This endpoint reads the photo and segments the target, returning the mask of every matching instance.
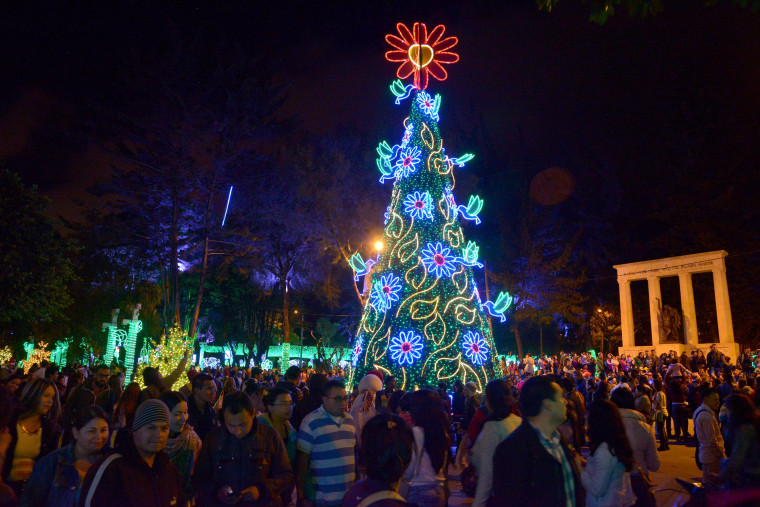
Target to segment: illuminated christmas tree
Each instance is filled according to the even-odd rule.
[[[4,366],[12,360],[13,356],[13,352],[10,346],[6,345],[0,351],[0,366]]]
[[[24,374],[28,374],[29,371],[34,364],[41,365],[43,360],[50,360],[51,352],[45,350],[49,345],[45,342],[40,342],[38,348],[34,348],[34,344],[30,342],[24,344],[25,350],[27,350],[28,356],[26,361],[24,361]]]
[[[186,332],[179,327],[172,327],[169,331],[168,335],[163,335],[158,342],[151,341],[151,349],[148,355],[147,361],[143,362],[140,366],[134,380],[140,383],[143,388],[145,387],[142,381],[142,372],[146,367],[151,366],[157,368],[165,380],[171,373],[175,371],[183,358],[186,351],[192,356],[194,345],[194,339],[189,338]],[[176,390],[186,382],[185,378],[181,377],[172,385],[166,385],[167,389]]]
[[[391,87],[397,106],[406,100],[410,107],[400,144],[392,146],[383,141],[377,148],[380,182],[394,181],[390,204],[386,210],[383,247],[377,258],[364,261],[357,252],[350,261],[357,277],[365,276],[365,294],[369,292],[356,338],[349,383],[356,383],[368,370],[377,369],[396,376],[399,387],[408,390],[420,386],[458,379],[476,382],[480,391],[494,375],[492,360],[496,353],[486,313],[505,321],[504,312],[512,301],[507,293],[500,293],[495,302],[482,301],[471,269],[484,267],[478,261],[478,246],[472,241],[465,241],[460,219],[478,223],[483,201],[477,196],[470,196],[466,206],[456,204],[454,172],[474,157],[470,153],[455,158],[446,154],[438,128],[442,100],[439,95],[431,96],[426,90],[430,76],[442,82],[448,76],[442,65],[458,62],[458,55],[450,51],[457,43],[456,37],[443,38],[444,28],[441,24],[428,34],[425,24],[415,23],[411,31],[403,24],[396,25],[400,36],[387,35],[386,40],[394,49],[386,54],[387,60],[401,64]],[[414,84],[405,85],[401,80],[411,76]]]

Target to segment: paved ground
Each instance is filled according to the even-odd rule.
[[[677,443],[673,440],[670,441],[670,451],[660,452],[661,466],[659,470],[651,473],[651,478],[654,485],[653,490],[658,506],[672,506],[681,505],[688,497],[674,480],[676,478],[691,480],[701,482],[701,471],[697,468],[694,457],[696,442],[693,438],[688,443]],[[459,482],[459,469],[455,467],[449,467],[449,483],[452,494],[449,501],[449,506],[471,505],[472,499],[461,493],[461,486]],[[693,428],[690,420],[689,433],[694,436]]]

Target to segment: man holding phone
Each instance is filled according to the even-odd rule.
[[[243,503],[247,505],[282,506],[282,494],[292,489],[294,477],[284,444],[276,430],[257,421],[251,400],[245,392],[235,391],[225,396],[222,409],[224,424],[212,430],[205,439],[193,474],[193,483],[197,493],[198,505],[216,506]]]

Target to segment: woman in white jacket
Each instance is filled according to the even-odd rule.
[[[493,456],[497,446],[521,424],[521,418],[512,413],[514,402],[508,385],[504,380],[494,379],[487,384],[485,392],[485,404],[491,414],[490,418],[484,425],[474,445],[472,453],[472,461],[478,473],[478,479],[476,493],[472,506],[486,506],[492,489]]]
[[[633,453],[625,431],[621,417],[617,408],[612,402],[605,400],[597,400],[590,405],[588,418],[589,424],[588,432],[591,453],[586,467],[580,477],[586,492],[586,505],[590,507],[628,507],[634,504],[637,499],[632,489],[629,472],[633,469],[634,462]]]

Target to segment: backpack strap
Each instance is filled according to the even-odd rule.
[[[381,500],[390,499],[405,502],[405,501],[397,492],[390,490],[384,490],[372,494],[368,496],[357,505],[357,507],[368,507],[373,504]]]
[[[119,453],[113,453],[106,458],[100,466],[90,486],[86,499],[84,503],[84,507],[91,507],[91,502],[98,485],[107,467],[115,460],[122,457]]]

